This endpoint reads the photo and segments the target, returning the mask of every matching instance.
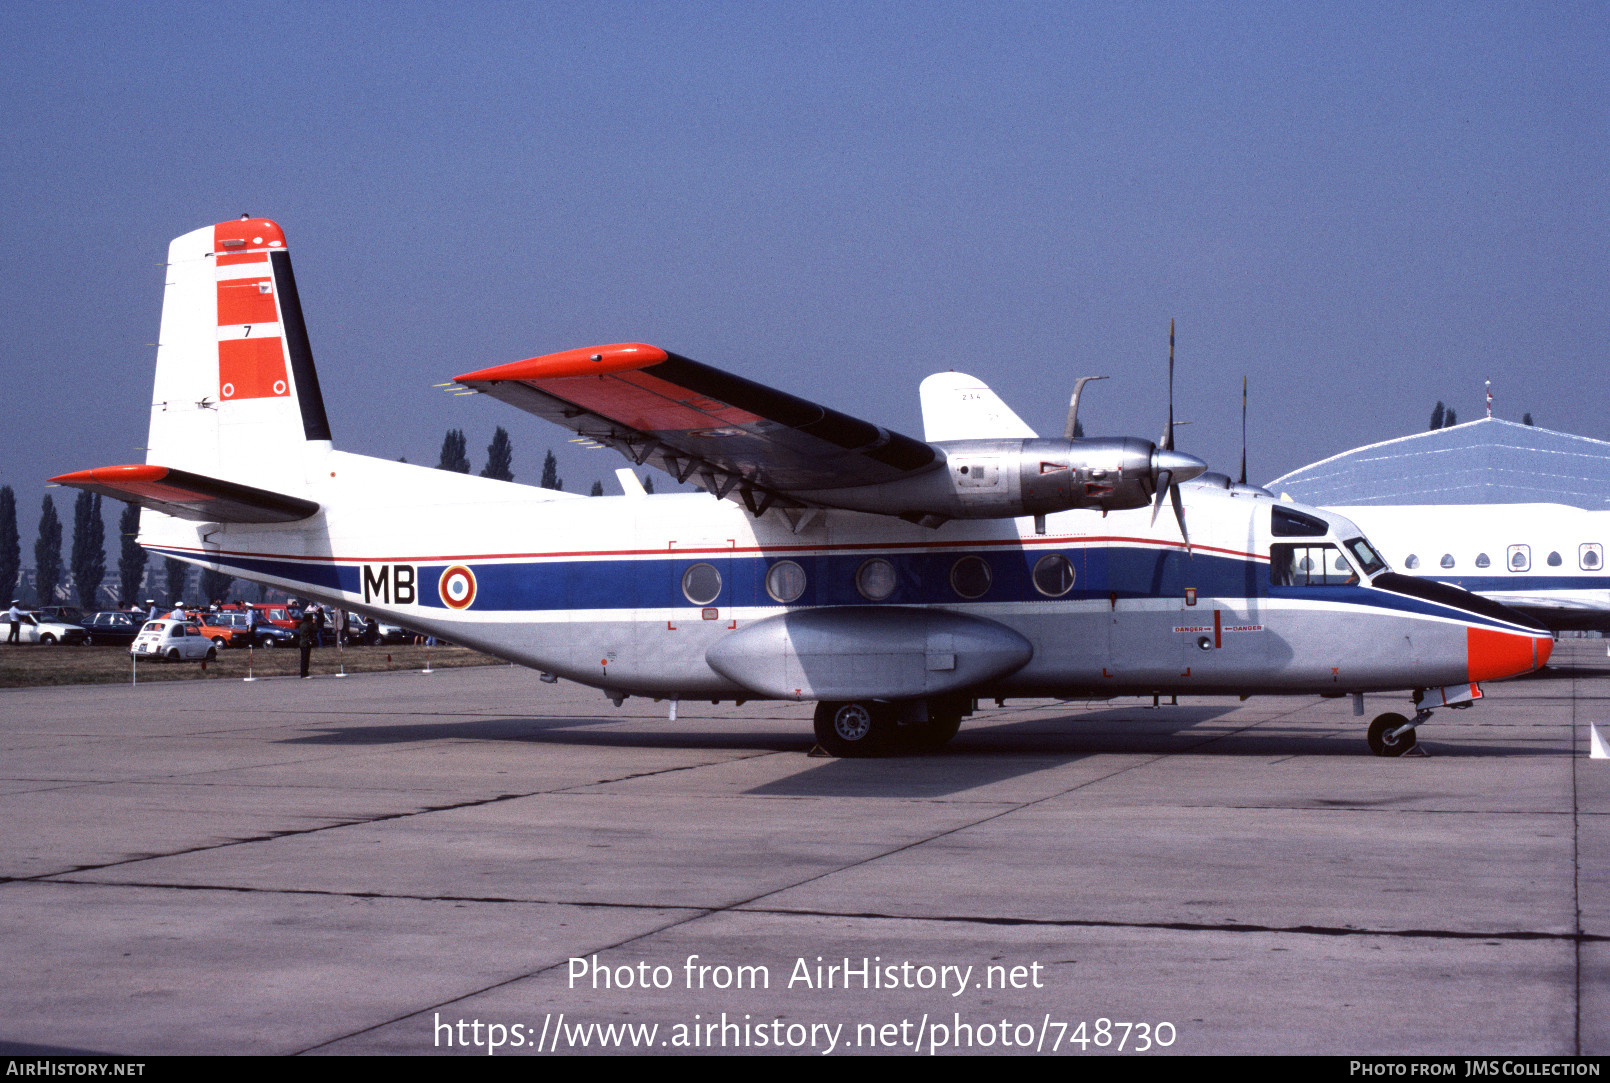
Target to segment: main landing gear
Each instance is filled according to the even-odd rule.
[[[814,728],[817,744],[831,755],[841,758],[909,754],[937,751],[957,734],[963,715],[970,713],[971,699],[963,701],[938,700],[894,703],[873,700],[819,703],[815,711]]]

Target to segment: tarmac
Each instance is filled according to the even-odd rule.
[[[608,702],[600,692],[507,667],[318,678],[0,691],[0,1053],[45,1055],[670,1052],[1179,1054],[1202,1053],[1565,1055],[1610,1053],[1610,761],[1588,759],[1589,723],[1610,734],[1610,663],[1602,641],[1562,641],[1545,675],[1492,686],[1473,710],[1441,711],[1419,731],[1424,756],[1376,759],[1364,745],[1368,718],[1407,707],[1406,697],[1371,696],[1363,719],[1345,698],[1012,703],[976,714],[942,753],[871,761],[812,758],[809,705],[680,703]]]

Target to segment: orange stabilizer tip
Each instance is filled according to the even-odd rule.
[[[522,381],[537,381],[569,377],[606,374],[647,368],[668,359],[667,352],[655,346],[639,343],[620,343],[609,345],[570,350],[492,367],[456,377],[457,382]]]
[[[255,250],[283,250],[287,247],[284,234],[280,226],[272,220],[261,218],[247,218],[218,223],[214,228],[214,252],[227,253]]]
[[[1468,681],[1475,682],[1502,679],[1531,672],[1541,663],[1534,660],[1541,654],[1546,660],[1547,653],[1538,646],[1538,637],[1467,625]]]

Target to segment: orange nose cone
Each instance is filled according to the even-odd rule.
[[[1467,626],[1468,679],[1472,682],[1503,679],[1531,672],[1545,662],[1552,647],[1552,640],[1473,626]]]

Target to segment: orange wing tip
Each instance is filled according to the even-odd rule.
[[[103,484],[114,484],[120,482],[159,482],[167,476],[169,468],[157,465],[142,464],[103,467],[69,473],[48,479],[54,483],[66,485]]]
[[[456,377],[457,382],[535,381],[637,370],[650,367],[668,359],[667,352],[655,346],[639,343],[621,343],[609,345],[570,350],[492,367]]]
[[[263,218],[247,218],[218,223],[214,228],[214,252],[224,254],[260,250],[283,250],[287,247],[283,230],[276,222]]]

